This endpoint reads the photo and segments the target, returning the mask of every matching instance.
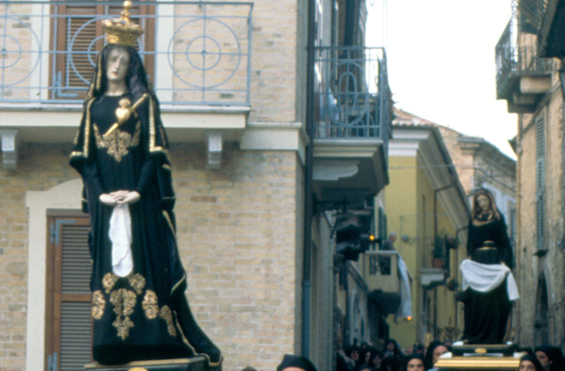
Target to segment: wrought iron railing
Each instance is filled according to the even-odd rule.
[[[316,77],[314,102],[316,102],[316,138],[329,138],[352,139],[372,138],[383,139],[386,145],[391,132],[392,110],[392,97],[388,83],[386,56],[384,48],[350,47],[317,47],[316,52]]]
[[[155,1],[136,1],[137,11],[132,13],[132,21],[140,23],[146,32],[138,41],[138,49],[143,59],[153,87],[163,104],[186,105],[249,105],[252,14],[253,2]],[[96,56],[104,43],[100,25],[100,19],[119,16],[123,1],[27,1],[0,1],[0,103],[81,103],[86,92],[92,75]]]
[[[539,57],[535,46],[516,46],[514,41],[515,35],[515,20],[513,17],[509,22],[502,34],[495,48],[496,68],[497,98],[504,100],[513,88],[512,84],[514,78],[526,75],[536,75],[549,73],[554,70],[553,60]]]

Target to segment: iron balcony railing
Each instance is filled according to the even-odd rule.
[[[253,2],[159,1],[134,1],[131,19],[145,28],[145,33],[139,38],[137,48],[144,61],[152,86],[163,104],[184,105],[249,105],[252,14]],[[89,86],[97,54],[104,44],[100,20],[118,17],[124,1],[23,1],[0,1],[0,103],[81,103]]]
[[[391,132],[392,112],[392,97],[388,82],[385,48],[351,47],[316,47],[315,72],[316,76],[314,101],[316,105],[316,138],[360,139],[365,138],[382,139],[386,147]]]
[[[509,22],[502,34],[495,48],[496,68],[497,99],[507,99],[512,93],[515,86],[516,78],[527,75],[541,75],[550,73],[554,69],[553,60],[539,57],[535,46],[516,46],[515,41],[516,25],[514,17]]]

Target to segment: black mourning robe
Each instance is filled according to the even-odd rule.
[[[470,287],[462,293],[461,299],[464,304],[464,331],[463,338],[471,344],[499,344],[503,342],[512,306],[507,294],[507,284],[506,279],[498,287],[487,293],[475,291]],[[503,261],[509,268],[513,268],[513,260],[512,247],[507,232],[507,228],[502,214],[498,220],[492,214],[471,221],[469,225],[467,251],[472,260],[484,264],[499,264]]]
[[[213,367],[221,361],[220,352],[199,328],[191,314],[184,293],[186,286],[186,275],[179,256],[175,238],[174,198],[167,147],[167,139],[160,118],[158,105],[153,97],[147,93],[135,98],[128,94],[120,96],[98,96],[86,102],[70,163],[82,176],[84,184],[83,209],[90,214],[91,226],[89,240],[93,266],[91,289],[93,293],[93,359],[103,364],[121,364],[136,360],[181,358],[203,353]],[[113,207],[102,204],[99,200],[99,195],[119,190],[136,191],[141,195],[140,201],[129,205],[131,218],[133,271],[126,277],[118,277],[112,270],[112,244],[108,233]],[[103,136],[116,121],[116,110],[124,98],[129,99],[132,105],[139,101],[137,108],[126,123],[107,136]]]

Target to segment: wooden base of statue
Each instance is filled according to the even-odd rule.
[[[136,361],[121,365],[105,366],[96,362],[85,365],[85,370],[88,371],[221,371],[221,365],[214,367],[206,367],[206,359],[202,356],[195,356],[195,357],[179,359],[158,360],[144,361]]]
[[[482,370],[517,371],[521,360],[519,359],[527,353],[516,353],[517,347],[513,344],[509,345],[505,344],[466,344],[459,346],[452,346],[452,356],[447,358],[442,357],[433,365],[441,371],[456,370],[461,371]]]

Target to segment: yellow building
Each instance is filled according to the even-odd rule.
[[[439,130],[433,126],[393,125],[393,138],[389,143],[389,167],[390,183],[385,192],[386,211],[389,232],[396,232],[399,237],[395,244],[396,250],[401,254],[414,280],[412,284],[412,319],[388,317],[390,337],[396,340],[405,349],[415,343],[422,343],[429,337],[445,340],[457,340],[463,332],[463,306],[455,301],[456,283],[460,283],[459,263],[466,257],[466,242],[469,210],[467,199]],[[443,267],[432,261],[435,256],[444,258]]]

